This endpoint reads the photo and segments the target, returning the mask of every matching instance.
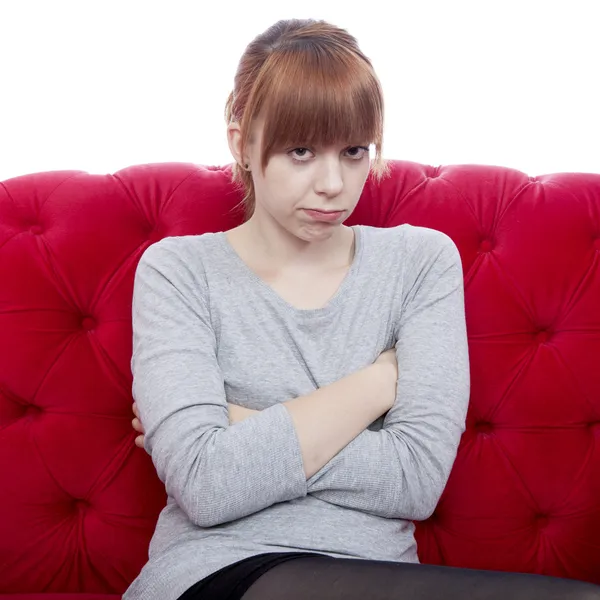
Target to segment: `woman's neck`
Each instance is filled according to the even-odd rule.
[[[336,226],[328,237],[307,241],[292,234],[272,220],[261,219],[254,216],[230,233],[229,240],[246,262],[259,266],[268,266],[269,270],[278,270],[298,269],[305,270],[343,267],[351,264],[354,256],[354,233],[352,229],[342,225]]]

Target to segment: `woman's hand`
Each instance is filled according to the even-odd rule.
[[[388,400],[389,409],[391,409],[396,400],[398,373],[398,365],[395,348],[392,348],[381,353],[374,363],[375,364],[380,365],[387,382],[386,387],[386,392],[385,396]]]
[[[135,445],[141,448],[143,448],[145,433],[143,426],[139,417],[139,412],[136,404],[134,401],[133,406],[133,412],[135,417],[132,421],[132,425],[135,431],[141,434],[135,438]]]
[[[230,425],[242,421],[251,416],[259,411],[246,408],[236,405],[228,403],[229,419]],[[135,417],[132,421],[132,425],[135,431],[141,434],[135,438],[135,445],[141,448],[144,447],[145,430],[141,421],[137,405],[134,401],[132,409]]]

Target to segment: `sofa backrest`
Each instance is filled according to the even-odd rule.
[[[168,163],[130,167],[108,176],[69,171],[32,174],[3,182],[0,192],[0,592],[122,592],[146,562],[148,544],[166,496],[148,455],[134,446],[131,424],[131,302],[134,271],[144,249],[163,237],[229,229],[242,221],[241,194],[230,182],[230,167],[204,167],[192,164]],[[394,160],[390,177],[378,184],[370,179],[349,224],[359,223],[387,227],[406,222],[443,231],[454,239],[462,255],[471,362],[472,392],[467,427],[449,483],[432,518],[417,525],[419,552],[422,562],[481,568],[545,573],[600,582],[600,174],[556,174],[532,178],[514,169],[476,165],[434,167]]]

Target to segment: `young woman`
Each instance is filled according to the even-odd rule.
[[[441,232],[407,224],[391,228],[343,225],[356,206],[368,175],[386,176],[382,157],[383,103],[379,80],[352,35],[323,21],[279,21],[251,43],[243,54],[227,106],[228,140],[235,161],[234,176],[245,188],[246,221],[228,232],[167,238],[147,248],[136,271],[133,304],[134,345],[132,367],[137,428],[169,495],[151,543],[148,563],[124,596],[125,600],[344,599],[427,600],[437,598],[535,599],[600,598],[595,586],[560,579],[418,565],[413,523],[432,514],[448,478],[464,428],[470,385],[461,258],[452,240]]]

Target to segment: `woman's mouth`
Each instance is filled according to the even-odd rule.
[[[318,221],[327,222],[333,222],[338,220],[343,215],[345,211],[323,211],[311,209],[303,209],[305,213],[313,219]]]

